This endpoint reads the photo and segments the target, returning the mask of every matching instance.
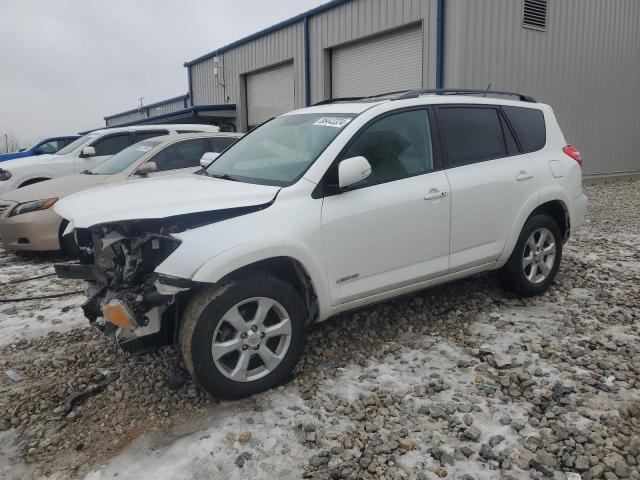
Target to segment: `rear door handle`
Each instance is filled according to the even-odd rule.
[[[529,173],[525,171],[520,171],[519,175],[516,176],[516,180],[519,181],[525,181],[530,179],[534,177],[534,175]]]
[[[448,192],[444,191],[435,191],[437,192],[432,192],[427,194],[424,196],[424,200],[433,200],[445,197],[447,196]]]

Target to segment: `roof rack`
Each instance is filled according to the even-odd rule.
[[[332,98],[323,100],[313,104],[312,106],[318,106],[335,103],[340,102],[345,102],[361,100],[370,97],[338,97],[336,98]]]
[[[355,97],[342,97],[334,98],[323,100],[314,104],[313,106],[316,106],[341,102],[350,102],[371,100],[371,101],[394,100],[399,95],[404,94],[410,92],[409,90],[403,90],[378,94],[369,96]]]
[[[488,94],[518,97],[522,101],[532,103],[538,103],[533,97],[520,93],[516,92],[481,89],[452,89],[432,89],[410,90],[391,92],[368,96],[356,97],[341,97],[328,99],[317,102],[312,106],[317,106],[342,102],[351,102],[369,100],[375,101],[378,100],[398,100],[416,98],[421,95],[428,94],[465,95],[470,94],[477,95],[481,94],[484,95]]]
[[[522,101],[532,103],[538,103],[533,97],[520,93],[516,92],[481,89],[423,89],[421,90],[414,90],[403,93],[393,99],[396,100],[416,98],[424,94],[445,94],[449,95],[482,94],[486,94],[510,96],[518,97]]]

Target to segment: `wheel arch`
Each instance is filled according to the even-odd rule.
[[[567,240],[570,234],[571,224],[570,220],[571,216],[568,199],[564,191],[560,189],[553,189],[544,191],[528,200],[521,209],[515,222],[512,228],[502,253],[499,258],[498,262],[506,262],[514,249],[521,232],[527,220],[533,216],[540,213],[546,213],[552,216],[558,222],[563,238],[563,242]]]
[[[274,239],[270,244],[264,244],[259,247],[253,243],[245,244],[217,255],[200,267],[192,276],[193,281],[205,283],[218,283],[222,280],[231,276],[244,274],[253,270],[269,271],[292,283],[307,303],[315,320],[323,320],[329,316],[330,304],[326,282],[326,274],[319,263],[323,261],[302,245],[285,245],[278,242]]]
[[[52,178],[44,177],[33,177],[22,181],[20,185],[16,188],[21,188],[27,186],[37,183],[49,180]]]
[[[268,272],[292,285],[304,301],[307,308],[310,323],[316,322],[319,316],[318,303],[318,297],[315,286],[303,264],[295,258],[288,256],[279,256],[262,259],[243,266],[228,273],[218,281],[221,283],[236,278],[249,275],[253,272],[259,271]]]

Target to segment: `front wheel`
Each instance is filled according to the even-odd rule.
[[[562,239],[560,230],[555,220],[547,214],[540,214],[532,217],[525,223],[515,247],[508,261],[499,272],[499,278],[502,286],[506,289],[525,297],[543,293],[553,281],[559,268],[562,254]]]
[[[241,398],[279,386],[286,381],[302,354],[307,313],[304,303],[294,287],[268,273],[258,273],[229,281],[219,286],[205,287],[192,298],[183,314],[180,332],[180,347],[184,362],[193,379],[214,396],[227,399]]]

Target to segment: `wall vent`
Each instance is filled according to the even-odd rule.
[[[548,0],[524,0],[523,11],[523,27],[544,31],[546,30],[547,20]]]

